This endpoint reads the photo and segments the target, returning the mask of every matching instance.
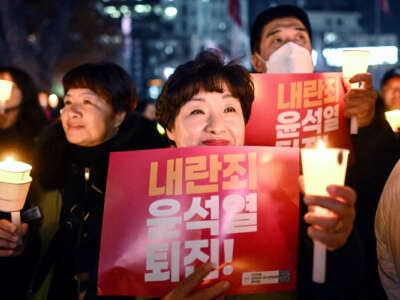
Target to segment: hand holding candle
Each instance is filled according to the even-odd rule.
[[[329,197],[327,190],[327,186],[332,184],[343,185],[345,177],[349,152],[347,149],[329,148],[325,148],[323,144],[318,148],[305,148],[301,149],[302,164],[304,180],[304,186],[306,195],[325,196]],[[325,283],[326,263],[326,245],[314,239],[313,281],[320,283]],[[327,216],[331,215],[330,211],[324,208],[316,206],[314,213],[319,214],[322,216]]]
[[[359,73],[363,73],[367,72],[368,67],[369,55],[369,51],[365,50],[343,50],[343,61],[342,68],[343,78],[348,82],[350,78]],[[358,128],[357,119],[355,116],[351,118],[350,133],[353,134],[358,134]],[[351,88],[358,88],[360,83],[356,82],[357,83],[351,83]]]

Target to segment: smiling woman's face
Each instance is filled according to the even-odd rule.
[[[239,99],[233,97],[225,85],[223,87],[224,93],[213,92],[209,92],[202,90],[181,107],[175,119],[173,128],[167,131],[169,139],[174,141],[177,147],[200,146],[225,145],[244,145],[245,123],[241,106]]]
[[[111,105],[104,99],[91,90],[86,88],[71,88],[67,93],[64,99],[64,107],[61,114],[61,120],[67,139],[70,143],[85,147],[89,147],[98,145],[110,139],[116,132],[126,113],[114,113]]]

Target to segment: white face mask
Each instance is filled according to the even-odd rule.
[[[314,70],[313,64],[312,57],[309,51],[303,47],[298,45],[293,42],[288,42],[272,53],[268,61],[265,62],[267,71],[267,73],[312,73]]]

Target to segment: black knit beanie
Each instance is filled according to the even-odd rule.
[[[302,22],[306,29],[309,35],[310,39],[312,38],[311,25],[308,17],[305,11],[298,7],[293,5],[280,5],[278,6],[271,7],[261,12],[257,17],[251,28],[250,40],[251,46],[251,50],[253,54],[258,47],[260,42],[262,31],[265,25],[276,19],[288,17],[293,17],[298,19]]]

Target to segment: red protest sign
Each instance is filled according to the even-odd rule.
[[[103,222],[98,281],[98,291],[100,295],[119,295],[153,297],[163,297],[201,263],[210,261],[221,267],[209,274],[207,283],[223,279],[229,280],[233,285],[228,294],[262,293],[268,291],[295,290],[296,278],[299,211],[299,189],[297,184],[299,172],[299,151],[293,148],[214,146],[132,151],[112,153],[110,157]]]
[[[313,146],[318,139],[324,139],[330,147],[334,147],[351,149],[348,119],[344,117],[344,90],[341,73],[281,74],[269,74],[252,74],[253,81],[255,86],[255,97],[250,118],[246,128],[246,145],[253,145],[298,147]]]

